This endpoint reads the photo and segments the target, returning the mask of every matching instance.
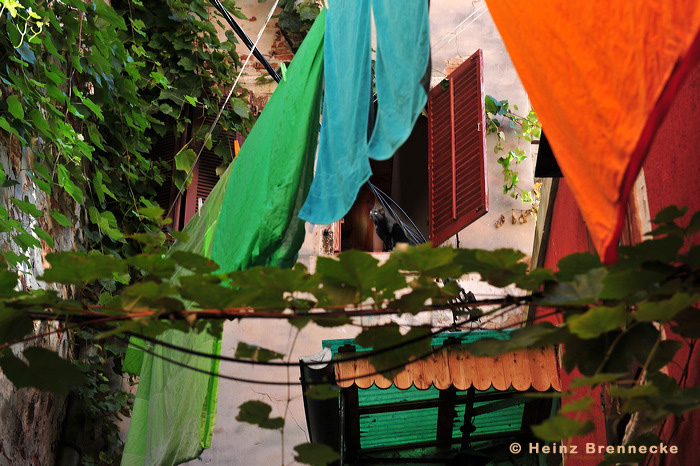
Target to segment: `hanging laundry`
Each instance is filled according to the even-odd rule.
[[[683,79],[700,59],[700,1],[659,2],[654,0],[611,2],[563,2],[555,0],[487,0],[490,12],[546,133],[558,163],[576,199],[598,253],[607,264],[615,261],[628,198],[655,133],[681,86]]]
[[[310,186],[318,137],[321,101],[325,12],[322,11],[290,65],[286,80],[280,83],[255,125],[234,163],[226,170],[200,210],[185,228],[191,239],[186,243],[176,243],[172,250],[188,250],[210,258],[219,264],[223,273],[259,265],[292,266],[304,237],[304,222],[296,217]],[[179,464],[195,458],[210,445],[215,422],[218,378],[198,373],[165,361],[161,356],[210,372],[219,372],[218,362],[208,358],[188,355],[159,346],[150,346],[136,338],[135,343],[147,348],[159,357],[129,349],[124,367],[141,376],[121,465]],[[215,355],[221,353],[221,340],[208,334],[171,330],[157,337],[165,342]]]
[[[427,94],[422,84],[430,58],[428,2],[422,0],[403,2],[397,15],[396,3],[389,0],[329,0],[326,28],[324,109],[319,149],[315,174],[309,195],[300,214],[301,218],[316,224],[327,224],[342,218],[352,206],[361,187],[371,176],[369,158],[384,160],[390,158],[409,136],[420,113],[427,101]],[[371,87],[371,9],[373,13],[377,34],[377,46],[375,71],[378,105],[377,118],[369,142],[367,136]]]

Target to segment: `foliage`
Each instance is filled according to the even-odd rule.
[[[502,166],[502,171],[504,179],[503,194],[508,194],[515,199],[520,199],[526,204],[534,201],[533,193],[528,190],[523,190],[518,187],[519,175],[517,169],[519,164],[526,159],[525,150],[520,147],[521,141],[531,142],[540,137],[542,128],[535,112],[531,109],[526,116],[520,116],[511,110],[508,100],[497,100],[488,94],[485,98],[485,103],[487,134],[497,134],[497,142],[493,150],[497,154],[504,150],[504,144],[506,140],[506,130],[511,129],[517,136],[517,147],[498,159],[498,163]],[[516,104],[512,110],[519,110]]]
[[[218,114],[223,94],[231,88],[241,61],[235,51],[236,37],[209,9],[208,1],[113,0],[110,6],[102,0],[50,2],[35,0],[2,0],[0,7],[0,48],[4,65],[0,71],[0,141],[9,151],[11,164],[18,150],[22,155],[22,167],[47,201],[35,205],[27,199],[17,199],[5,194],[9,210],[0,205],[0,230],[15,247],[4,244],[2,258],[9,268],[5,277],[15,286],[17,276],[9,270],[31,273],[30,252],[36,248],[54,248],[54,237],[65,228],[81,240],[79,252],[48,257],[61,266],[47,271],[46,279],[80,285],[74,306],[109,300],[110,295],[132,280],[127,257],[149,250],[137,237],[162,238],[164,224],[143,215],[155,206],[156,189],[170,178],[170,161],[156,160],[148,153],[166,133],[187,139],[186,156],[204,144],[222,158],[222,168],[233,160],[219,135],[222,130],[246,134],[253,124],[244,89],[237,90],[209,140],[202,141],[209,127],[201,122]],[[101,352],[77,363],[84,371],[77,371],[54,353],[30,347],[24,351],[25,361],[6,350],[0,358],[3,371],[18,387],[30,385],[65,393],[70,385],[78,384],[87,419],[113,449],[118,445],[112,414],[126,406],[125,394],[110,389],[105,394],[102,374],[92,359],[104,356]],[[0,340],[4,343],[31,332],[32,325],[12,308],[0,310]],[[0,183],[4,189],[17,185],[11,166],[0,169]],[[177,166],[175,180],[183,187],[190,166]],[[106,449],[91,455],[96,463],[102,456],[118,462],[114,450]],[[231,13],[241,15],[233,1],[223,1]],[[48,291],[42,306],[51,306],[55,292]],[[220,40],[217,30],[226,31],[224,40]]]
[[[591,254],[578,254],[562,259],[556,272],[545,269],[528,271],[521,252],[505,249],[493,251],[441,248],[424,245],[396,250],[383,265],[364,252],[348,251],[335,258],[319,257],[316,274],[309,274],[301,263],[291,269],[263,267],[223,274],[210,260],[192,254],[164,256],[165,241],[155,232],[134,239],[143,243],[145,251],[128,259],[114,258],[107,261],[102,254],[81,254],[81,284],[71,273],[76,253],[59,253],[48,258],[52,266],[44,277],[47,281],[89,287],[91,282],[110,279],[128,269],[133,277],[142,277],[125,287],[118,296],[102,298],[98,304],[61,300],[51,290],[14,291],[17,277],[8,269],[0,277],[3,328],[10,322],[19,332],[1,328],[5,344],[22,337],[37,310],[49,308],[62,320],[83,322],[104,317],[104,335],[135,333],[153,337],[171,327],[216,333],[221,330],[208,317],[253,317],[256,312],[275,313],[300,328],[312,322],[324,326],[346,325],[357,308],[401,314],[446,307],[459,291],[451,281],[441,288],[436,282],[442,278],[474,273],[495,287],[515,286],[535,293],[529,298],[506,298],[503,303],[531,302],[540,309],[534,320],[541,320],[551,308],[561,317],[560,323],[542,322],[513,331],[497,339],[481,339],[466,346],[474,355],[495,355],[517,350],[556,344],[564,345],[563,367],[568,373],[576,369],[583,375],[571,387],[578,390],[575,403],[566,402],[574,393],[565,393],[562,412],[533,430],[541,438],[552,441],[587,433],[592,425],[580,417],[590,408],[593,388],[600,386],[619,402],[622,416],[641,412],[643,428],[651,428],[669,417],[700,408],[700,393],[697,387],[689,387],[661,372],[685,343],[665,339],[656,325],[665,325],[682,338],[694,340],[700,335],[700,317],[695,306],[700,298],[700,247],[688,244],[692,235],[700,231],[700,213],[695,213],[684,228],[682,220],[686,210],[673,207],[659,212],[652,238],[634,246],[620,248],[620,262],[605,267]],[[430,354],[431,328],[415,327],[403,335],[396,323],[364,328],[355,342],[375,350],[369,357],[374,368],[392,374],[410,359]],[[258,400],[242,404],[238,419],[270,429],[281,429],[284,419],[270,417],[271,407]],[[30,362],[21,373],[5,371],[13,383],[53,389],[80,384],[78,380],[57,373],[50,387],[34,378],[32,356],[25,353]],[[284,355],[245,343],[237,348],[237,356],[247,360],[270,361]],[[481,307],[467,312],[465,323],[473,318],[486,319],[504,309]],[[178,267],[188,268],[191,274],[174,281],[167,278]],[[148,213],[154,223],[162,212],[154,208]],[[395,292],[406,287],[411,291],[396,300]],[[348,311],[337,311],[351,305]]]
[[[75,417],[69,419],[77,424],[82,419],[105,419],[113,422],[92,423],[92,431],[87,432],[90,438],[85,438],[81,446],[84,464],[113,464],[115,458],[120,458],[123,446],[120,436],[120,431],[116,421],[120,418],[130,416],[133,400],[133,395],[116,386],[120,372],[121,359],[125,351],[125,345],[117,341],[104,340],[94,341],[95,332],[88,329],[82,329],[77,332],[78,341],[84,342],[87,353],[75,364],[85,375],[85,383],[78,385],[74,391],[78,401],[76,410]]]
[[[291,33],[299,33],[304,35],[308,31],[321,10],[322,6],[318,0],[280,0],[279,7],[283,9],[279,16],[278,25],[284,30]],[[264,2],[265,0],[258,0]]]
[[[37,210],[26,210],[14,200],[15,205],[44,224],[58,223],[62,227],[80,223],[89,249],[97,249],[112,255],[130,254],[137,245],[128,239],[133,234],[157,227],[144,221],[138,209],[152,206],[156,187],[165,182],[166,164],[149,158],[149,149],[166,133],[182,134],[190,123],[189,146],[201,141],[208,127],[192,121],[192,109],[195,105],[211,117],[218,112],[222,92],[232,85],[239,62],[235,49],[236,38],[227,30],[224,43],[219,40],[216,25],[226,31],[222,23],[208,12],[206,1],[198,0],[192,2],[114,1],[112,7],[100,0],[89,4],[79,0],[48,4],[33,0],[23,0],[21,5],[13,1],[3,1],[6,13],[0,20],[0,45],[6,65],[0,72],[0,92],[7,97],[0,106],[0,127],[34,156],[30,174],[43,193],[57,200],[60,207],[49,216]],[[211,143],[225,165],[233,159],[217,136],[221,129],[246,133],[252,123],[243,91],[223,113]],[[21,251],[40,246],[38,238],[50,244],[50,236],[42,226],[28,231],[20,224],[10,221],[6,212],[0,212],[6,228]],[[4,259],[14,266],[26,261],[25,257],[6,254]],[[71,207],[74,202],[90,214],[86,217]],[[107,290],[117,285],[105,283]]]

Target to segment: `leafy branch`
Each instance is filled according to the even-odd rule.
[[[487,134],[496,134],[497,141],[493,151],[497,154],[504,150],[504,144],[506,140],[506,128],[512,130],[517,136],[517,147],[498,159],[498,163],[502,166],[502,171],[504,179],[503,194],[509,194],[514,199],[520,199],[525,203],[532,203],[536,200],[531,191],[521,189],[518,185],[519,181],[518,165],[528,157],[520,146],[522,141],[531,142],[541,136],[541,125],[534,110],[530,110],[525,117],[512,112],[519,110],[516,104],[511,111],[508,100],[497,100],[488,94],[485,99],[486,122]]]

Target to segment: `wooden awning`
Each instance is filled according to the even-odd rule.
[[[493,357],[475,357],[459,346],[449,346],[423,360],[410,363],[405,369],[391,380],[379,374],[366,376],[377,371],[365,358],[344,362],[340,362],[335,365],[335,374],[339,387],[348,388],[354,384],[360,388],[365,389],[375,385],[379,388],[385,389],[394,386],[400,389],[409,389],[412,385],[419,389],[427,389],[433,386],[441,390],[454,386],[458,390],[466,390],[473,386],[477,390],[483,391],[492,387],[500,392],[512,388],[518,391],[534,390],[539,391],[555,390],[561,391],[556,355],[553,347],[521,350]]]

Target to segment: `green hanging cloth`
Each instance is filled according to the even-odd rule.
[[[218,263],[224,273],[261,265],[288,267],[294,264],[304,238],[304,223],[297,215],[308,193],[313,171],[313,162],[318,138],[323,70],[323,50],[325,11],[322,11],[293,60],[284,80],[277,87],[234,162],[223,175],[201,208],[201,214],[194,217],[185,228],[191,239],[187,243],[174,245],[172,250],[186,250],[208,257]],[[210,445],[215,422],[218,379],[177,366],[131,347],[126,356],[125,369],[141,376],[121,465],[168,465],[179,464],[195,458]],[[216,355],[221,352],[221,340],[208,334],[171,330],[159,336],[162,341]],[[218,372],[218,363],[212,359],[188,355],[159,346],[150,346],[136,338],[135,343],[158,355],[211,372]]]

